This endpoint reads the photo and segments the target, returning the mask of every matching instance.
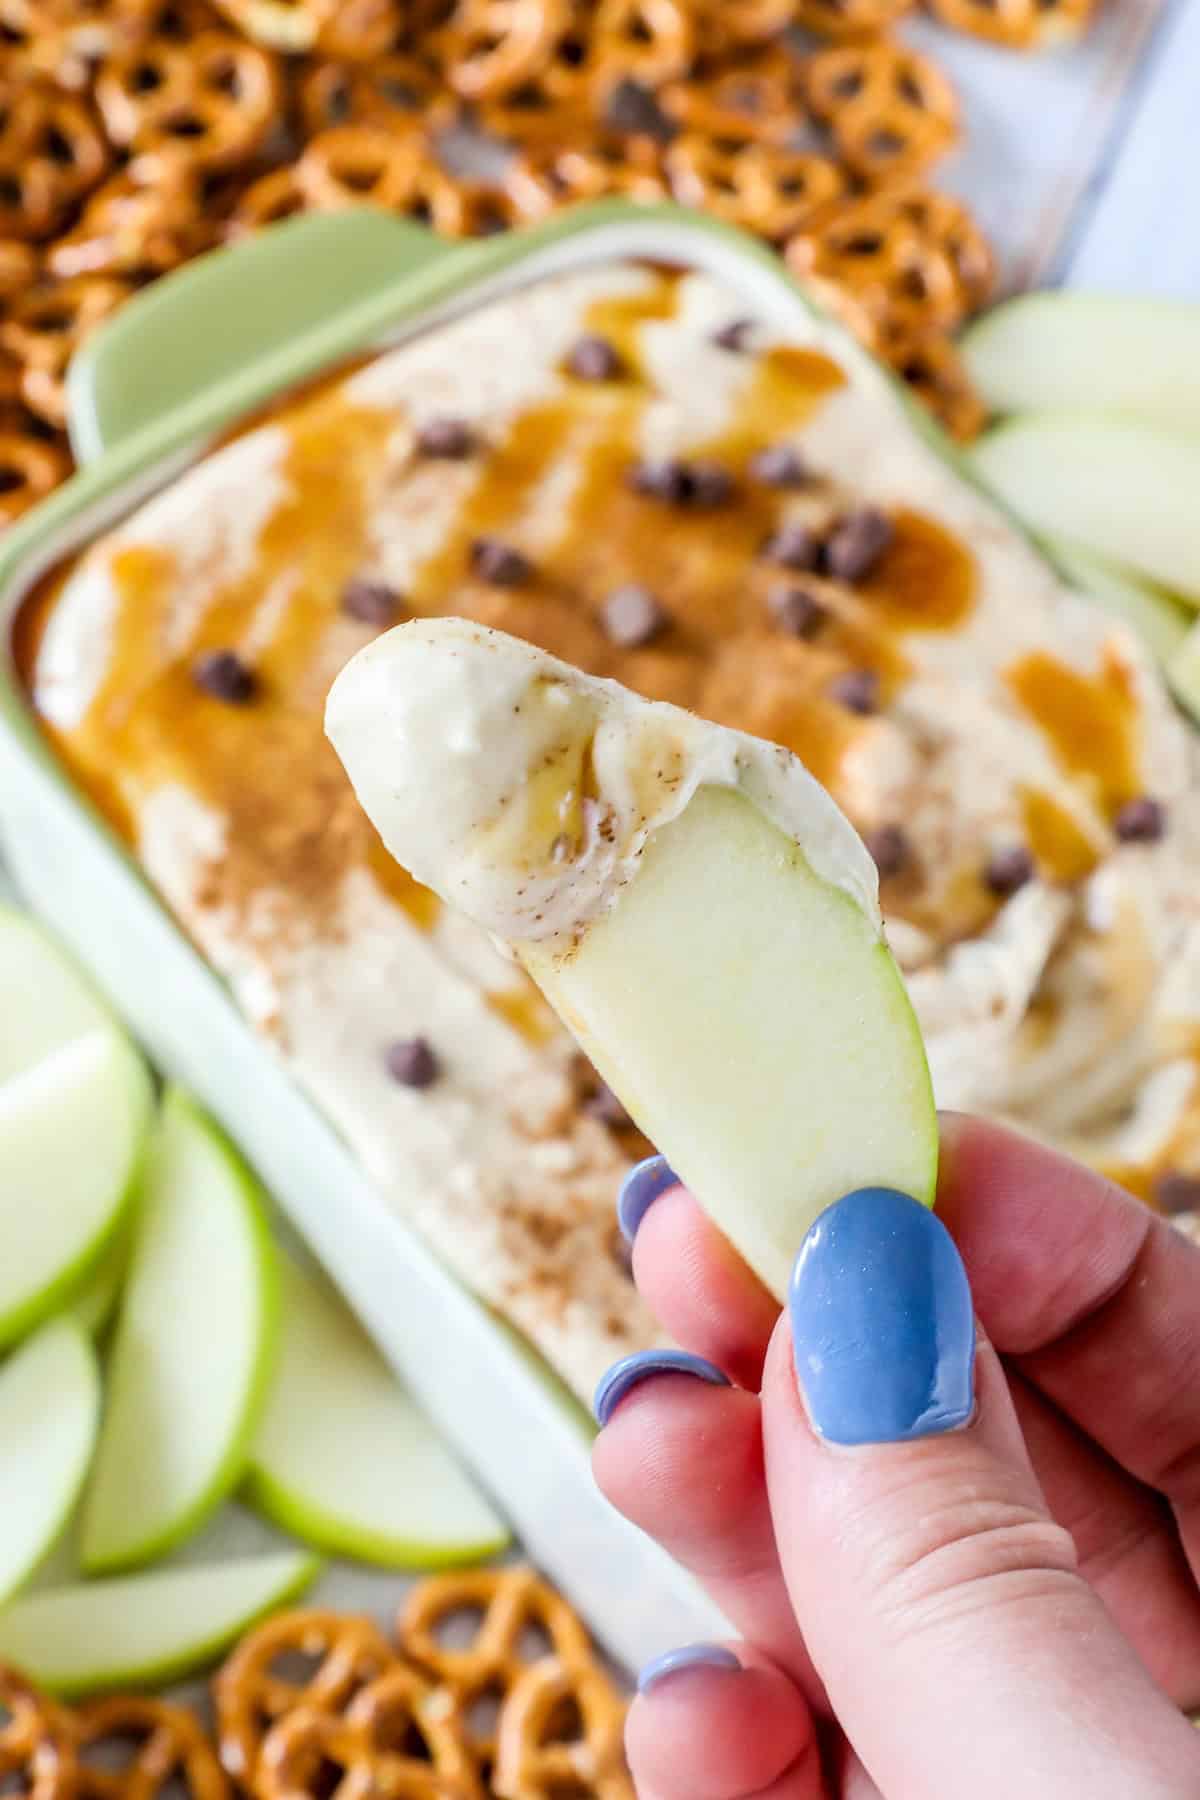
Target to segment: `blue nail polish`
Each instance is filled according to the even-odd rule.
[[[913,1199],[888,1188],[866,1188],[846,1196],[820,1215],[805,1238],[794,1267],[788,1294],[797,1378],[815,1429],[832,1443],[858,1445],[913,1440],[964,1425],[972,1414],[975,1337],[973,1308],[965,1270],[954,1242],[936,1215]]]
[[[617,1215],[620,1228],[627,1241],[632,1243],[638,1228],[653,1202],[670,1188],[679,1184],[679,1179],[661,1155],[655,1155],[647,1158],[632,1167],[625,1176],[617,1199]]]
[[[663,1679],[677,1672],[696,1667],[708,1667],[726,1671],[740,1671],[742,1666],[734,1653],[723,1645],[712,1643],[698,1643],[671,1650],[656,1658],[643,1667],[637,1679],[637,1691],[643,1694],[648,1692]]]
[[[712,1385],[730,1386],[728,1379],[716,1365],[701,1357],[683,1351],[665,1349],[633,1353],[619,1360],[607,1370],[598,1383],[593,1400],[593,1410],[601,1426],[608,1423],[621,1400],[643,1380],[662,1374],[686,1374]]]

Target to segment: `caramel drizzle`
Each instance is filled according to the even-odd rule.
[[[909,512],[897,516],[895,542],[857,596],[831,618],[815,644],[785,639],[770,622],[765,595],[786,573],[763,563],[760,546],[789,514],[791,497],[749,478],[748,461],[763,445],[792,435],[846,379],[836,364],[816,351],[782,347],[754,357],[732,421],[716,441],[690,447],[689,456],[718,459],[739,484],[736,501],[713,512],[669,508],[630,489],[652,391],[646,380],[641,332],[676,312],[678,278],[664,272],[639,294],[604,299],[591,308],[583,327],[614,342],[626,373],[613,383],[564,380],[554,398],[523,413],[478,459],[476,478],[439,547],[415,573],[403,604],[410,615],[457,614],[506,629],[596,673],[788,745],[835,791],[846,750],[869,724],[844,711],[824,691],[845,668],[873,667],[890,693],[909,671],[900,640],[907,631],[950,630],[969,614],[977,571],[968,550],[933,521]],[[227,821],[226,854],[212,873],[208,900],[246,908],[262,892],[283,893],[300,916],[332,928],[347,869],[364,867],[421,928],[433,925],[440,904],[385,855],[323,734],[322,713],[328,682],[365,634],[338,613],[345,584],[371,565],[371,533],[394,415],[351,403],[336,385],[308,396],[287,412],[283,496],[262,531],[251,571],[213,596],[186,644],[167,643],[174,559],[144,545],[122,549],[110,562],[118,597],[115,644],[103,685],[82,725],[61,746],[80,777],[131,841],[144,797],[164,783],[179,782]],[[203,650],[244,645],[266,598],[281,582],[288,585],[270,636],[253,657],[261,694],[245,709],[224,705],[195,687],[190,667]],[[673,616],[662,638],[638,650],[611,645],[597,619],[604,597],[625,581],[651,588]],[[489,588],[471,572],[471,544],[490,534],[532,551],[535,577],[521,589]],[[579,472],[549,545],[528,545],[528,524],[548,473],[565,456]],[[522,1002],[499,996],[495,1005],[526,1036],[541,1042],[551,1027]]]

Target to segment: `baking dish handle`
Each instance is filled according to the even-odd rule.
[[[80,464],[91,463],[125,439],[238,373],[375,291],[391,286],[434,261],[462,254],[463,246],[445,242],[413,222],[364,207],[336,213],[304,216],[283,222],[240,244],[205,255],[147,288],[94,335],[71,364],[68,382],[69,427],[73,450]]]

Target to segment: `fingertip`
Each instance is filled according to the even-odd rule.
[[[633,1702],[626,1726],[627,1750],[639,1792],[652,1792],[674,1800],[725,1800],[770,1789],[788,1774],[787,1794],[795,1800],[820,1800],[824,1792],[812,1714],[797,1687],[780,1670],[746,1646],[703,1645],[675,1653],[675,1665],[649,1685]]]

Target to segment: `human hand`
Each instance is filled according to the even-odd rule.
[[[743,1640],[649,1670],[630,1714],[627,1742],[641,1800],[1179,1800],[1200,1795],[1200,1738],[1179,1710],[1200,1705],[1200,1249],[1096,1175],[989,1123],[945,1118],[938,1214],[954,1241],[914,1202],[838,1203],[809,1234],[784,1315],[661,1162],[640,1166],[621,1197],[639,1289],[688,1356],[682,1373],[653,1352],[625,1360],[600,1384],[595,1475],[613,1503],[696,1573]],[[971,1299],[980,1330],[972,1347]]]

